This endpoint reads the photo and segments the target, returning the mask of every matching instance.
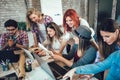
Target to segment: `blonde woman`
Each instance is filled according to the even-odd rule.
[[[36,34],[37,40],[37,42],[43,42],[45,40],[46,36],[46,30],[45,32],[46,27],[45,26],[49,23],[53,21],[53,20],[50,16],[42,14],[40,11],[34,8],[30,8],[27,12],[26,16],[27,28],[27,29],[32,31],[32,32]]]

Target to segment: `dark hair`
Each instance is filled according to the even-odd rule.
[[[74,29],[74,33],[78,36],[76,37],[79,37],[79,48],[83,54],[84,52],[85,51],[90,47],[92,46],[96,48],[97,49],[98,49],[96,45],[98,43],[94,42],[95,41],[90,39],[92,39],[91,35],[92,33],[90,29],[86,26],[82,25],[80,25],[75,31]]]
[[[98,25],[97,30],[97,38],[100,50],[100,52],[104,58],[108,57],[111,53],[115,51],[115,46],[117,41],[116,40],[113,44],[109,45],[105,42],[104,41],[101,35],[100,36],[100,31],[113,32],[115,32],[116,29],[119,29],[120,31],[118,24],[115,20],[108,18],[110,19],[106,19],[102,22],[100,23],[102,24]],[[119,35],[118,38],[119,39],[120,39]]]
[[[11,19],[7,20],[4,24],[5,29],[6,28],[12,26],[16,28],[18,27],[17,21]]]

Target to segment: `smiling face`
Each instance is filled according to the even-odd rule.
[[[17,33],[17,28],[13,27],[14,26],[10,26],[6,28],[7,32],[12,36],[15,35],[16,31]]]
[[[50,37],[54,37],[55,35],[55,30],[53,29],[48,27],[47,30],[47,32]]]
[[[32,14],[29,16],[30,20],[37,23],[39,20],[39,19],[38,15],[37,15],[33,13],[34,14]]]
[[[74,26],[74,22],[69,16],[67,17],[66,18],[66,23],[68,26],[72,28]]]
[[[100,35],[102,36],[104,42],[105,42],[109,45],[111,45],[117,40],[119,32],[117,32],[117,30],[114,32],[112,32],[100,31]]]

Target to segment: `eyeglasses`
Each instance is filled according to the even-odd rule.
[[[16,28],[12,29],[7,29],[7,31],[14,31],[15,29]]]

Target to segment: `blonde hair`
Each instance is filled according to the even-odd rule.
[[[38,10],[34,8],[31,8],[27,11],[26,16],[26,22],[27,28],[26,29],[28,30],[32,28],[32,23],[33,23],[29,17],[31,14],[35,14],[39,16],[37,17],[41,17],[42,15],[42,13]]]

